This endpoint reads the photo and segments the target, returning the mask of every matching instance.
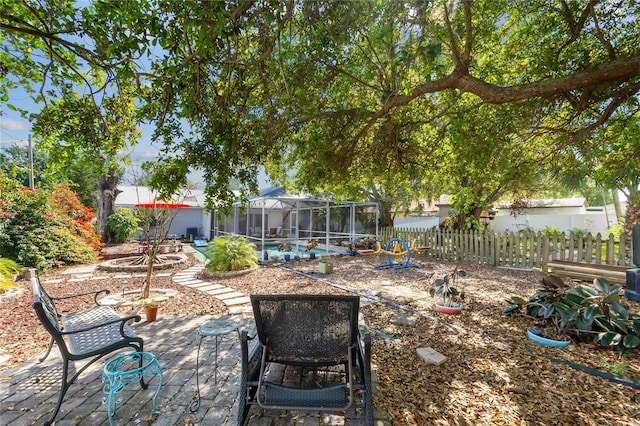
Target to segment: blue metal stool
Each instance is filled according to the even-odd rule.
[[[237,322],[228,318],[221,318],[207,323],[198,328],[198,333],[200,337],[197,351],[196,370],[197,399],[195,399],[190,403],[189,408],[192,413],[198,410],[200,403],[199,381],[198,377],[199,361],[199,356],[201,344],[204,337],[215,337],[214,379],[214,383],[217,384],[218,352],[219,338],[235,330],[239,333],[239,326]]]
[[[142,381],[145,376],[157,374],[158,378],[158,385],[152,400],[152,412],[155,414],[160,414],[156,407],[156,400],[162,386],[162,372],[159,364],[156,358],[152,353],[146,352],[134,352],[127,354],[118,356],[106,363],[103,369],[102,379],[103,387],[103,393],[108,396],[102,397],[102,402],[108,404],[108,413],[109,423],[113,426],[113,419],[117,406],[117,393],[123,390],[126,385],[132,382]]]

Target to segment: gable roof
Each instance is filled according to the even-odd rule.
[[[137,204],[147,202],[157,198],[157,192],[153,191],[150,187],[145,186],[127,185],[119,185],[117,189],[121,191],[116,198],[115,205],[121,207],[132,207]],[[187,190],[184,190],[173,198],[178,202],[190,205],[193,208],[204,208],[204,202],[205,198],[204,191],[199,189],[191,189]]]

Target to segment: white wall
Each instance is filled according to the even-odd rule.
[[[394,227],[401,227],[423,229],[430,229],[439,226],[439,216],[409,216],[411,217],[394,218]]]
[[[205,215],[202,209],[196,208],[189,208],[187,209],[178,209],[177,213],[170,227],[169,234],[175,234],[179,237],[183,235],[188,239],[187,228],[198,228],[198,235],[207,235],[204,225]]]
[[[588,230],[593,234],[600,233],[604,235],[609,227],[615,225],[615,217],[609,215],[609,224],[607,224],[607,218],[604,212],[593,212],[582,214],[555,214],[551,215],[545,214],[533,215],[529,214],[519,215],[515,218],[511,215],[497,216],[489,223],[489,230],[496,232],[503,232],[507,230],[514,232],[522,229],[531,228],[537,230],[541,230],[547,227],[554,227],[566,233],[573,229],[584,229]]]

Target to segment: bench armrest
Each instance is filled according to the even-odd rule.
[[[72,335],[88,331],[106,326],[112,324],[116,323],[120,323],[120,332],[123,337],[129,337],[124,332],[124,327],[128,321],[133,319],[136,323],[141,321],[141,315],[130,315],[132,316],[122,317],[110,321],[106,321],[92,326],[68,331],[61,331],[59,335]]]
[[[99,306],[98,300],[97,299],[100,294],[103,293],[106,295],[110,294],[110,290],[108,289],[103,289],[101,290],[95,291],[75,294],[63,296],[53,297],[49,296],[53,300],[63,300],[68,299],[85,296],[89,295],[93,295],[93,297],[95,304]]]

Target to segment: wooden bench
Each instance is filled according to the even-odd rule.
[[[132,348],[139,352],[143,352],[143,339],[136,336],[131,328],[127,323],[131,320],[138,322],[142,319],[139,315],[120,317],[111,307],[98,305],[97,296],[102,293],[108,294],[109,290],[77,294],[60,297],[52,297],[48,295],[42,286],[35,272],[31,278],[34,297],[34,302],[33,306],[40,321],[51,336],[50,342],[47,351],[39,361],[44,361],[50,352],[55,341],[63,358],[62,382],[58,402],[50,418],[44,425],[51,425],[59,411],[65,394],[71,385],[85,369],[104,356],[122,348]],[[70,314],[61,315],[57,312],[54,301],[79,297],[92,295],[96,306]],[[88,361],[68,379],[70,361],[88,360]],[[148,387],[141,377],[140,383],[143,388]]]
[[[626,283],[626,271],[630,268],[623,266],[601,264],[595,264],[583,262],[559,261],[554,261],[547,264],[547,272],[560,276],[567,277],[573,279],[585,281],[592,281],[596,278],[601,277],[605,278],[610,282],[614,284],[619,284],[624,286]]]

